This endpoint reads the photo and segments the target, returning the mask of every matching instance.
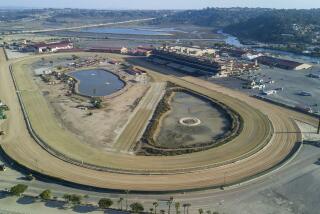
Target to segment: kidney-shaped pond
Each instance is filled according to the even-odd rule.
[[[109,71],[102,69],[93,69],[91,70],[83,70],[79,71],[69,72],[68,75],[76,79],[78,82],[76,86],[76,91],[80,94],[87,96],[93,96],[91,97],[100,96],[105,96],[110,95],[120,90],[125,87],[125,82],[121,80],[118,76]]]

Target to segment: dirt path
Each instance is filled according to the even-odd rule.
[[[135,145],[139,139],[142,135],[147,125],[146,121],[149,121],[157,105],[161,99],[165,92],[165,83],[152,83],[151,87],[140,103],[137,107],[132,117],[124,128],[122,132],[117,140],[115,145],[112,147],[118,152],[129,152]]]

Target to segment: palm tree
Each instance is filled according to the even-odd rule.
[[[168,208],[168,214],[170,214],[171,210],[171,206],[173,202],[173,197],[170,197],[169,201],[167,202]]]
[[[119,197],[118,203],[120,204],[120,208],[122,211],[123,207],[123,200],[125,200],[121,197],[120,199]]]
[[[180,207],[180,203],[178,202],[175,203],[176,214],[179,214],[180,213],[180,209],[179,211]]]
[[[187,214],[189,214],[189,208],[191,205],[189,202],[187,205]]]
[[[157,207],[159,206],[158,202],[153,202],[154,209],[154,213],[156,214],[157,212]]]
[[[198,210],[199,214],[203,214],[204,213],[203,209],[200,209]]]
[[[184,212],[184,214],[186,213],[186,210],[187,204],[183,204]]]
[[[117,208],[120,209],[120,200],[117,200]]]
[[[130,190],[126,190],[125,193],[126,191],[126,210],[128,210],[128,196],[130,192]]]

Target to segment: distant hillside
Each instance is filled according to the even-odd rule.
[[[320,9],[302,10],[282,10],[253,8],[226,8],[222,9],[214,8],[209,8],[201,10],[192,10],[179,12],[169,16],[160,18],[153,21],[153,24],[166,24],[170,23],[181,24],[191,24],[201,26],[211,27],[216,30],[221,29],[230,34],[237,36],[241,39],[246,40],[252,40],[261,42],[276,43],[300,43],[319,44],[320,40]]]
[[[232,24],[224,28],[225,32],[235,35],[243,39],[249,38],[249,39],[258,41],[262,42],[273,43],[287,43],[291,42],[296,43],[312,43],[316,44],[319,43],[320,29],[320,9],[315,9],[313,10],[277,10],[269,11],[259,16],[252,18],[240,23]]]
[[[239,23],[246,21],[251,18],[256,17],[271,9],[263,9],[241,8],[207,8],[202,10],[189,10],[180,12],[167,16],[156,19],[151,23],[156,24],[168,24],[172,23],[179,24],[189,24],[209,27],[218,28],[220,29],[229,25]]]
[[[90,22],[95,21],[105,22],[112,21],[123,21],[127,20],[138,19],[158,17],[164,16],[164,14],[172,14],[172,12],[163,10],[159,11],[149,10],[100,10],[78,9],[56,9],[52,11],[52,12],[50,17],[45,20],[48,22],[57,23],[61,22],[62,23],[71,23],[75,22],[79,20]]]

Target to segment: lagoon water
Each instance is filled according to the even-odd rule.
[[[167,29],[163,29],[145,28],[116,28],[104,27],[101,27],[97,28],[89,28],[82,30],[82,32],[95,33],[115,34],[126,35],[139,35],[152,36],[167,35],[171,35],[170,32],[175,30],[173,30],[168,28]]]
[[[76,87],[77,87],[79,93],[86,96],[106,96],[114,93],[122,89],[125,85],[125,83],[116,75],[106,70],[100,69],[95,69],[93,70],[84,70],[72,72],[68,73],[68,75],[78,80],[79,81]]]
[[[218,34],[220,34],[226,37],[224,41],[225,41],[226,44],[231,45],[237,47],[243,47],[243,46],[237,37],[233,36],[229,34],[224,33],[221,29],[220,31],[219,29]]]

